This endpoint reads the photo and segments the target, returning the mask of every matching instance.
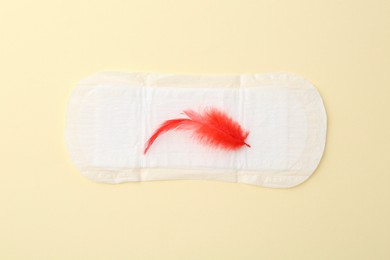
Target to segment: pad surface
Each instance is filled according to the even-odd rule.
[[[228,76],[187,76],[156,74],[111,72],[94,75],[80,82],[71,97],[68,108],[66,127],[66,141],[72,160],[84,175],[97,181],[112,183],[132,181],[179,179],[210,179],[245,183],[271,187],[291,187],[305,181],[315,170],[322,156],[325,144],[326,132],[326,115],[322,100],[318,92],[311,84],[300,77],[287,73]],[[188,109],[198,110],[207,107],[215,107],[224,111],[250,132],[247,141],[252,147],[232,151],[225,151],[212,148],[196,143],[189,132],[169,132],[158,138],[146,155],[143,154],[144,144],[156,128],[165,120],[182,117],[182,111]]]

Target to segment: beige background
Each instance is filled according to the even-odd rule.
[[[0,259],[390,259],[390,144],[390,14],[390,2],[386,0],[355,1],[351,0],[248,1],[244,0],[216,1],[207,0],[187,1],[128,1],[124,0],[96,1],[4,1],[0,2],[0,253]],[[229,183],[200,181],[172,181],[110,185],[94,183],[82,177],[71,163],[65,148],[63,134],[66,104],[75,83],[87,75],[105,70],[113,70],[201,74],[227,74],[287,71],[299,74],[315,84],[323,97],[329,117],[327,147],[320,167],[309,180],[296,188],[281,190]]]

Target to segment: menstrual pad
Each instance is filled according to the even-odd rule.
[[[301,77],[286,73],[260,74],[245,74],[234,76],[186,76],[161,74],[110,72],[93,75],[79,82],[70,99],[68,107],[65,133],[67,146],[72,160],[82,174],[96,181],[110,183],[153,180],[202,179],[227,181],[282,188],[295,186],[306,180],[318,166],[324,150],[326,135],[326,114],[322,100],[316,89],[308,82]],[[155,133],[162,130],[153,141],[149,148],[145,149]],[[164,124],[171,124],[169,128],[164,129]]]

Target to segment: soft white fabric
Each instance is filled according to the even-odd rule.
[[[212,179],[260,185],[270,187],[291,187],[303,182],[311,175],[317,166],[323,153],[326,135],[326,114],[320,95],[312,85],[300,77],[286,73],[230,76],[187,76],[156,74],[111,72],[97,74],[80,82],[74,92],[69,103],[66,127],[66,141],[72,160],[83,174],[97,181],[113,183],[132,181],[172,179]],[[183,117],[181,112],[186,109],[198,110],[210,106],[218,108],[226,112],[250,132],[246,142],[250,144],[251,148],[244,147],[238,151],[230,152],[210,148],[194,141],[189,132],[171,131],[158,138],[146,155],[143,154],[144,144],[158,126],[165,120]]]

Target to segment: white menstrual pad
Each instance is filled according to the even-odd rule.
[[[303,78],[288,73],[260,74],[244,74],[236,76],[188,76],[140,73],[109,72],[91,76],[80,82],[72,94],[68,107],[65,133],[67,146],[72,160],[82,173],[95,181],[113,183],[132,181],[189,179],[208,179],[251,184],[269,187],[292,187],[305,181],[314,171],[320,162],[325,146],[327,118],[322,100],[316,89]],[[151,147],[147,154],[143,154],[144,144],[163,121],[183,117],[182,110],[191,109],[197,111],[208,107],[214,107],[224,111],[250,133],[246,140],[251,147],[243,147],[235,151],[226,151],[209,147],[196,142],[189,131],[170,131],[159,137]]]

